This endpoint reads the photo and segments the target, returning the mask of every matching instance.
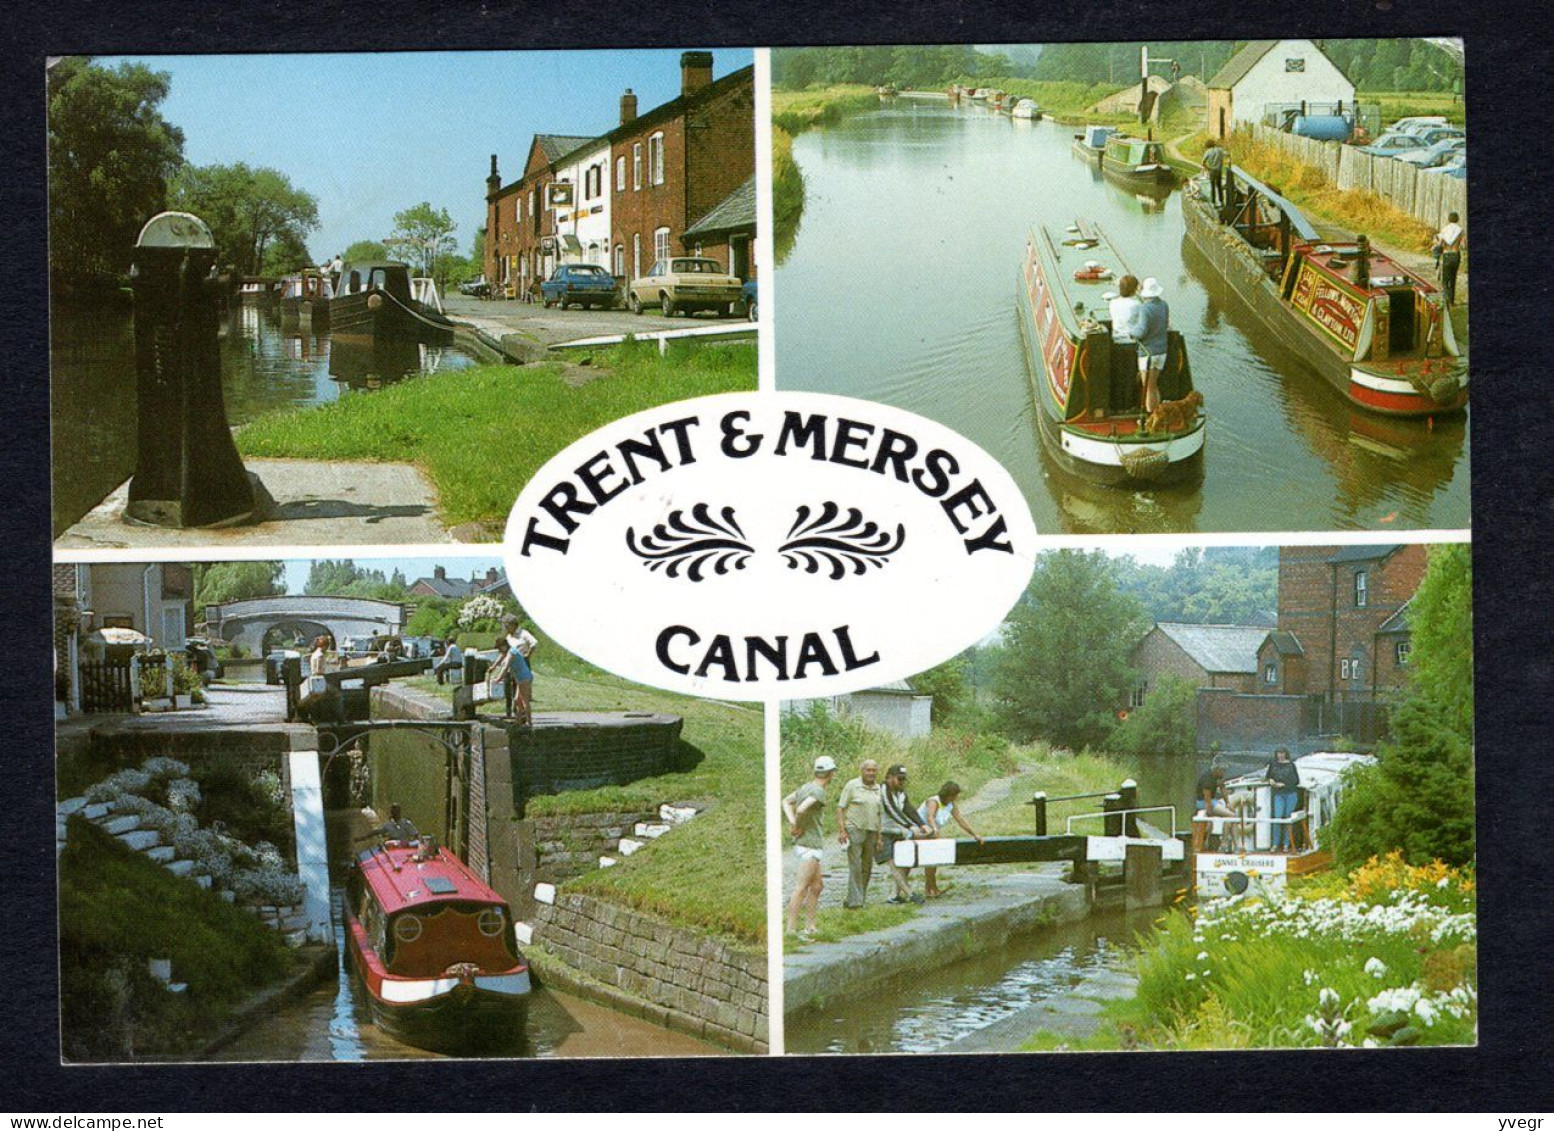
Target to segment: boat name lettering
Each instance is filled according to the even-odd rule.
[[[1303,264],[1293,299],[1294,305],[1305,312],[1316,323],[1348,347],[1353,348],[1358,340],[1359,327],[1364,311],[1364,303],[1332,281],[1325,278],[1311,264]]]

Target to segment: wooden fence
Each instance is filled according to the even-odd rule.
[[[79,664],[81,709],[84,714],[133,711],[131,668],[129,660],[106,660],[101,662],[83,662]]]
[[[1249,127],[1252,140],[1270,145],[1321,171],[1326,179],[1341,189],[1362,189],[1372,191],[1401,210],[1437,230],[1444,226],[1449,213],[1455,211],[1467,228],[1467,182],[1441,173],[1423,175],[1415,167],[1392,158],[1365,154],[1353,145],[1301,137],[1259,125]]]

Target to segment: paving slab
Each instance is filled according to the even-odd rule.
[[[156,547],[205,549],[241,545],[344,545],[446,543],[454,539],[440,519],[436,492],[424,473],[412,464],[305,460],[247,459],[247,470],[257,475],[275,501],[265,520],[241,527],[181,529],[125,523],[122,518],[128,497],[128,480],[55,540],[55,549],[69,550]]]

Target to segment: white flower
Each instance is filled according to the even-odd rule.
[[[1449,877],[1444,876],[1439,880],[1438,880],[1435,886],[1439,889],[1443,889],[1449,886]]]
[[[1303,973],[1304,984],[1308,986],[1320,981],[1320,975],[1315,971],[1307,969]]]
[[[1329,987],[1323,987],[1319,994],[1319,1005],[1325,1009],[1334,1009],[1340,1004],[1340,998],[1337,992],[1333,989]]]
[[[1380,1047],[1378,1042],[1373,1038],[1367,1036],[1362,1043],[1362,1048],[1375,1048]]]
[[[1376,978],[1383,978],[1387,972],[1387,967],[1378,957],[1372,957],[1365,962],[1364,971]]]
[[[1190,972],[1185,975],[1185,980],[1190,982],[1191,981],[1196,980],[1196,974]]]
[[[1209,956],[1206,951],[1200,951],[1195,958],[1199,961],[1207,960]]]

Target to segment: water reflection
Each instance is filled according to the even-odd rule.
[[[68,528],[134,472],[136,446],[136,381],[131,313],[127,305],[106,309],[56,304],[51,313],[51,392],[55,536]],[[294,322],[283,327],[275,309],[237,302],[219,332],[227,419],[235,428],[271,411],[322,404],[419,374],[461,369],[475,363],[473,358],[452,345],[426,346],[413,341],[376,346],[363,338],[348,343]]]
[[[1435,431],[1361,417],[1341,397],[1240,317],[1183,249],[1181,207],[1169,196],[1161,208],[1071,155],[1072,128],[1048,122],[1016,123],[985,111],[900,98],[896,103],[798,136],[793,153],[805,176],[806,199],[801,228],[776,281],[782,295],[775,338],[779,387],[865,396],[929,416],[973,438],[1006,466],[1024,491],[1041,530],[1081,533],[1141,531],[1454,528],[1468,525],[1468,441],[1464,419],[1436,423]],[[1066,227],[1079,217],[1099,222],[1137,275],[1157,277],[1165,285],[1174,323],[1184,331],[1209,417],[1203,484],[1198,489],[1102,490],[1057,474],[1041,453],[1013,301],[1019,254],[1031,226]]]

